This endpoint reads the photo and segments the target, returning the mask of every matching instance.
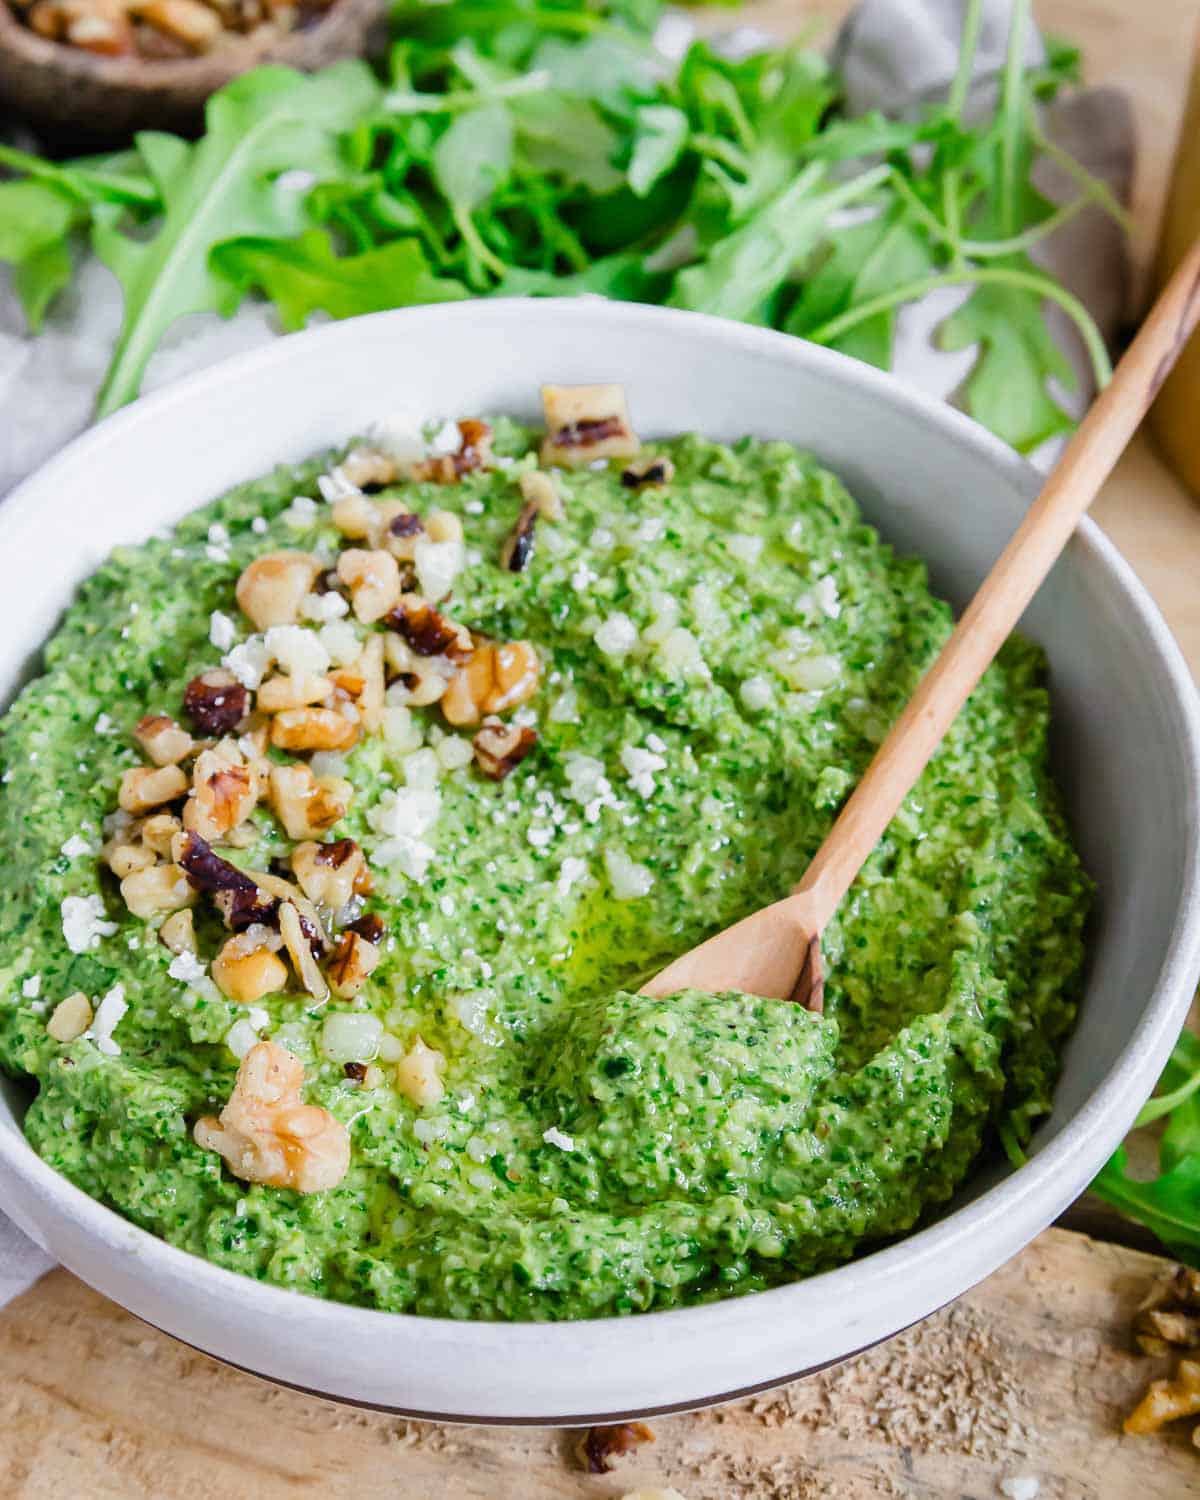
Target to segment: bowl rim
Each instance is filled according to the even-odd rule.
[[[827,1271],[770,1289],[705,1304],[616,1316],[550,1322],[463,1320],[390,1312],[333,1301],[256,1280],[171,1245],[80,1190],[38,1156],[20,1132],[0,1132],[0,1165],[17,1175],[52,1212],[69,1215],[89,1237],[126,1256],[132,1250],[145,1270],[191,1281],[197,1291],[253,1305],[263,1316],[295,1313],[297,1296],[322,1333],[378,1339],[398,1335],[436,1338],[445,1347],[469,1345],[473,1358],[502,1358],[535,1351],[553,1359],[555,1344],[622,1344],[632,1326],[661,1337],[703,1323],[706,1336],[735,1336],[749,1317],[791,1318],[808,1298],[853,1300],[860,1287],[901,1271],[910,1276],[950,1259],[964,1242],[983,1236],[1018,1212],[1039,1231],[1062,1209],[1053,1182],[1095,1174],[1151,1090],[1176,1039],[1200,968],[1200,697],[1177,642],[1144,585],[1094,521],[1084,518],[1071,542],[1109,579],[1157,655],[1186,762],[1187,867],[1154,990],[1117,1060],[1051,1142],[972,1201],[896,1241]],[[397,309],[320,326],[218,362],[141,399],[80,435],[0,502],[0,549],[42,495],[53,491],[58,472],[85,454],[103,464],[106,450],[174,406],[202,405],[209,390],[228,381],[262,379],[302,346],[308,350],[354,342],[384,323],[509,318],[517,331],[532,318],[585,325],[598,316],[632,327],[660,327],[664,335],[692,330],[707,341],[770,356],[783,367],[805,364],[837,382],[854,382],[944,442],[994,466],[1015,489],[1033,496],[1042,478],[1025,459],[965,414],[871,366],[787,334],[675,309],[577,299],[508,299]],[[579,1422],[585,1418],[453,1417],[449,1420]]]

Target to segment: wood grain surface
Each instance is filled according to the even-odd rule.
[[[60,1271],[0,1312],[0,1500],[352,1500],[601,1500],[649,1484],[670,1484],[692,1500],[1000,1500],[1002,1481],[1035,1479],[1037,1500],[1179,1500],[1200,1495],[1200,1455],[1189,1443],[1188,1423],[1158,1439],[1122,1436],[1119,1418],[1163,1366],[1134,1354],[1127,1334],[1130,1315],[1162,1263],[1153,1256],[1055,1228],[953,1307],[841,1368],[728,1408],[653,1423],[658,1440],[600,1478],[576,1468],[570,1435],[554,1432],[436,1427],[355,1411],[279,1389],[224,1367],[145,1326]],[[1034,7],[1043,26],[1083,44],[1088,80],[1117,84],[1132,96],[1139,128],[1135,247],[1142,289],[1154,244],[1200,5],[1194,0],[1043,0]],[[1147,583],[1200,675],[1200,505],[1174,480],[1146,440],[1138,439],[1122,461],[1092,512]],[[762,0],[738,17],[784,32],[838,18],[849,0]]]

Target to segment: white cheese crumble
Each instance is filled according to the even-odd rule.
[[[251,529],[254,534],[258,535],[262,535],[266,533],[268,529],[268,522],[263,516],[256,516],[251,523]]]
[[[599,527],[593,530],[589,540],[590,550],[599,551],[607,550],[614,546],[616,539],[614,532],[606,527]]]
[[[217,650],[226,651],[233,647],[236,637],[236,628],[234,622],[230,617],[219,610],[215,610],[210,614],[209,637],[210,642]]]
[[[116,727],[114,720],[104,711],[98,715],[94,725],[94,732],[98,735],[107,735],[113,733]]]
[[[283,520],[289,527],[299,530],[309,529],[315,523],[318,513],[318,503],[309,496],[297,495],[281,514]]]
[[[416,883],[422,883],[436,851],[422,838],[437,821],[441,806],[439,792],[428,788],[407,786],[401,789],[384,791],[377,805],[367,813],[367,823],[383,840],[375,847],[374,856],[378,863],[392,867]]]
[[[333,590],[323,594],[309,593],[301,600],[300,613],[303,618],[317,622],[326,623],[343,618],[348,614],[349,605],[344,596]]]
[[[105,920],[103,899],[98,893],[84,897],[72,896],[64,898],[61,904],[61,919],[64,938],[70,951],[77,954],[93,950],[99,946],[101,938],[113,935],[117,930],[117,923]]]
[[[22,997],[29,999],[34,999],[38,998],[41,988],[41,975],[34,975],[25,980],[22,985]]]
[[[433,541],[421,536],[414,545],[413,560],[421,593],[436,604],[450,592],[465,560],[464,544],[459,540]]]
[[[193,984],[207,977],[207,971],[195,954],[186,950],[172,957],[167,972],[170,977],[186,984]]]
[[[666,743],[657,733],[651,733],[646,736],[645,743],[647,748],[657,754],[665,754],[667,747]]]
[[[70,860],[97,852],[96,846],[79,834],[74,834],[61,845],[61,853]]]
[[[334,665],[345,666],[356,660],[362,650],[355,628],[346,620],[336,620],[324,625],[317,633],[320,642]]]
[[[246,688],[256,690],[260,685],[271,663],[272,657],[261,636],[252,636],[244,642],[236,646],[222,657],[222,664]]]
[[[654,883],[654,876],[646,866],[633,860],[621,849],[609,846],[604,852],[604,861],[615,899],[623,901],[641,898],[648,894]]]
[[[348,479],[341,467],[337,466],[327,474],[318,477],[317,486],[323,499],[332,505],[340,500],[354,498],[363,492]]]
[[[330,664],[330,653],[318,634],[310,629],[293,625],[271,626],[265,633],[265,647],[270,656],[288,673],[295,676],[318,675],[326,671]]]
[[[638,633],[636,627],[628,615],[620,611],[615,611],[604,619],[596,628],[593,634],[593,640],[600,651],[610,657],[619,658],[628,654],[638,640]]]
[[[438,456],[448,456],[459,451],[462,441],[462,437],[457,421],[447,419],[431,436],[428,443],[429,453]]]
[[[619,757],[634,790],[645,799],[651,797],[655,789],[654,773],[665,769],[667,763],[664,757],[652,750],[626,745],[620,750]]]
[[[758,563],[764,546],[764,539],[760,536],[747,534],[733,533],[725,539],[725,546],[730,553],[746,566],[751,567]]]
[[[239,1018],[230,1028],[224,1038],[226,1045],[232,1054],[240,1061],[258,1041],[258,1034],[248,1018]]]
[[[570,586],[577,592],[582,592],[598,580],[599,575],[585,562],[581,563],[569,577]]]
[[[634,544],[648,544],[658,541],[666,533],[667,523],[663,517],[647,517],[630,533],[630,541]]]
[[[84,1035],[93,1041],[99,1051],[110,1056],[120,1055],[121,1049],[113,1037],[113,1032],[128,1010],[123,984],[118,983],[107,992],[96,1007],[92,1024]]]
[[[580,717],[577,693],[572,685],[563,689],[549,709],[548,717],[551,722],[560,723],[576,723],[580,722]]]
[[[575,1143],[573,1138],[561,1131],[556,1127],[551,1127],[543,1132],[542,1139],[545,1143],[556,1147],[566,1152],[573,1152],[575,1148]]]
[[[584,859],[573,856],[568,856],[562,860],[556,885],[556,892],[560,899],[566,895],[572,887],[584,879],[588,873],[588,865]]]
[[[440,741],[436,748],[436,756],[443,769],[450,771],[462,769],[469,765],[474,758],[474,751],[470,741],[458,735],[449,735]]]
[[[832,575],[826,574],[817,580],[812,591],[816,604],[826,617],[832,619],[838,619],[842,611],[836,581]]]
[[[773,699],[773,689],[769,680],[760,674],[743,680],[739,688],[739,696],[743,705],[752,712],[758,712],[768,707]]]

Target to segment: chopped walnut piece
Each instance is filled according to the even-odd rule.
[[[387,551],[350,548],[340,554],[337,570],[339,580],[349,588],[354,614],[362,623],[371,623],[384,617],[398,602],[402,593],[398,561]]]
[[[297,840],[319,838],[336,824],[347,813],[351,799],[350,783],[340,778],[315,776],[307,765],[273,766],[270,775],[269,796],[270,805],[290,838]]]
[[[537,690],[541,665],[531,644],[520,641],[501,645],[487,643],[479,644],[472,658],[459,669],[442,698],[442,710],[448,722],[457,726],[476,724],[486,715],[500,714],[528,700]]]
[[[309,939],[302,924],[300,911],[295,903],[284,900],[279,907],[279,926],[281,935],[297,976],[304,988],[319,1002],[328,998],[329,988],[314,958]]]
[[[216,907],[229,927],[234,930],[242,930],[254,924],[274,920],[277,902],[261,888],[254,877],[216,854],[203,837],[190,830],[180,835],[176,843],[175,856],[193,889],[212,896]]]
[[[513,528],[502,545],[500,556],[501,569],[516,573],[524,571],[533,558],[536,541],[536,524],[541,512],[537,503],[530,501],[524,505]]]
[[[577,1452],[583,1466],[588,1473],[597,1474],[612,1472],[615,1467],[614,1459],[634,1450],[642,1444],[656,1442],[656,1435],[646,1423],[635,1422],[590,1428],[577,1445]]]
[[[360,726],[336,710],[319,707],[310,707],[284,711],[275,715],[271,723],[270,740],[275,747],[294,752],[321,751],[335,751],[348,749],[358,740]]]
[[[240,1179],[308,1193],[334,1188],[344,1177],[351,1158],[348,1129],[325,1109],[300,1102],[305,1074],[300,1060],[277,1043],[266,1041],[251,1047],[240,1064],[233,1092],[217,1120],[207,1116],[198,1121],[193,1134],[198,1145],[223,1155],[232,1174]]]
[[[182,868],[175,864],[162,864],[128,874],[120,883],[121,895],[133,916],[145,919],[175,911],[195,902],[195,893]]]
[[[120,809],[135,815],[145,813],[181,797],[187,791],[188,781],[183,770],[174,764],[158,768],[139,767],[128,770],[122,776],[118,798]]]
[[[614,457],[633,458],[641,447],[630,426],[624,390],[619,384],[574,387],[544,386],[542,392],[547,434],[541,449],[541,460],[546,466],[582,467],[598,459]]]
[[[267,946],[246,947],[242,937],[236,936],[226,942],[213,960],[211,969],[212,977],[221,993],[237,1004],[250,1004],[267,995],[281,992],[286,988],[288,977],[287,965]]]
[[[134,35],[129,16],[120,0],[40,0],[29,9],[28,22],[34,32],[50,40],[65,42],[81,50],[101,56],[125,56],[134,52]]]
[[[199,0],[130,0],[130,12],[155,30],[181,44],[191,53],[202,53],[210,50],[225,31],[219,13]]]
[[[412,564],[415,559],[417,542],[426,536],[425,524],[421,516],[402,508],[381,519],[378,544],[402,564]]]
[[[176,764],[186,758],[193,749],[192,737],[167,715],[148,715],[140,719],[134,729],[134,737],[150,759],[159,767]]]
[[[369,913],[347,924],[345,930],[356,932],[374,945],[379,946],[386,934],[385,924],[377,914]]]
[[[399,476],[395,461],[387,454],[377,449],[362,447],[356,447],[343,459],[338,468],[343,477],[351,484],[360,489],[385,487],[395,482]]]
[[[105,845],[102,851],[102,857],[114,875],[121,880],[137,871],[150,868],[157,863],[157,856],[154,850],[143,845],[125,842],[116,842]]]
[[[171,952],[177,955],[184,952],[197,953],[193,914],[190,909],[183,909],[165,918],[159,930],[159,939]]]
[[[363,727],[368,733],[376,733],[381,726],[385,700],[384,637],[376,632],[368,636],[358,657],[348,665],[333,672],[330,681],[338,701],[345,700],[352,703],[360,716]]]
[[[232,764],[219,749],[203,751],[194,765],[192,792],[184,807],[183,826],[211,843],[219,842],[245,821],[257,804],[260,792],[258,772],[245,763]]]
[[[273,714],[283,711],[298,709],[321,703],[333,693],[333,684],[329,677],[321,674],[299,674],[273,677],[263,682],[257,693],[257,705],[260,711],[266,714]]]
[[[492,430],[488,424],[474,419],[464,419],[457,422],[459,437],[459,448],[452,454],[432,455],[410,467],[410,477],[414,480],[448,484],[457,482],[468,472],[492,467],[493,460],[491,450]]]
[[[1163,1355],[1171,1348],[1200,1348],[1200,1315],[1176,1309],[1154,1308],[1141,1311],[1134,1321],[1135,1339],[1144,1354]]]
[[[491,779],[497,781],[504,780],[533,749],[537,741],[537,734],[531,727],[505,726],[499,719],[488,719],[473,739],[475,758],[482,772]]]
[[[383,620],[389,628],[397,632],[416,654],[423,657],[446,656],[452,660],[464,660],[472,654],[474,646],[470,633],[465,627],[441,613],[425,599],[415,594],[405,594]]]
[[[185,690],[183,705],[184,712],[202,735],[222,735],[235,728],[245,716],[249,707],[249,695],[247,689],[227,670],[219,668],[202,673],[190,681]]]
[[[541,470],[530,470],[520,474],[518,484],[523,500],[528,504],[534,505],[542,518],[553,523],[563,521],[565,513],[562,497],[553,476]]]
[[[322,568],[320,559],[300,551],[284,550],[263,556],[250,563],[240,576],[236,588],[236,601],[258,630],[296,623],[302,600],[311,590]]]
[[[93,1009],[87,996],[80,990],[69,995],[57,1004],[46,1025],[47,1034],[55,1041],[66,1043],[77,1039],[92,1025]]]
[[[344,999],[352,998],[358,994],[379,962],[381,955],[377,947],[357,932],[346,930],[342,934],[327,967],[328,980],[335,995]]]
[[[330,843],[302,842],[292,851],[291,865],[301,889],[309,900],[336,911],[344,907],[354,894],[366,869],[366,862],[360,846],[352,839],[342,839]]]
[[[171,814],[156,814],[146,818],[141,824],[139,830],[142,843],[146,848],[164,859],[170,856],[174,837],[180,830],[182,826],[180,819]]]
[[[1166,1423],[1200,1413],[1200,1362],[1185,1359],[1180,1361],[1175,1378],[1155,1380],[1151,1383],[1141,1401],[1125,1420],[1123,1429],[1129,1434],[1144,1434],[1157,1432]]]
[[[652,456],[640,460],[628,466],[621,474],[621,483],[626,488],[632,489],[669,484],[674,477],[675,469],[670,459],[664,456]]]
[[[298,912],[301,931],[314,958],[322,959],[330,947],[320,915],[316,907],[303,893],[299,887],[281,875],[269,872],[253,872],[260,885],[280,901],[290,903]]]
[[[445,1067],[445,1059],[442,1053],[427,1046],[418,1034],[407,1054],[396,1065],[397,1088],[419,1109],[438,1103],[444,1096],[446,1088],[440,1076]]]
[[[370,539],[375,536],[378,525],[379,506],[362,495],[350,495],[335,501],[331,509],[331,518],[335,526],[342,535],[352,540]]]

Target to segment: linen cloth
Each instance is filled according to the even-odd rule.
[[[27,338],[20,309],[8,283],[0,279],[0,497],[85,427],[120,323],[120,289],[106,268],[89,258],[36,340]],[[956,70],[963,9],[961,0],[863,0],[839,32],[833,50],[852,114],[878,109],[899,116],[946,94]],[[1122,235],[1102,211],[1090,207],[1041,247],[1037,258],[1085,303],[1108,338],[1115,334],[1126,305],[1128,266]],[[1052,138],[1128,203],[1134,162],[1134,131],[1127,99],[1114,89],[1078,91],[1050,110],[1046,124]],[[228,323],[208,314],[185,318],[174,328],[150,362],[144,389],[153,390],[226,357],[266,343],[278,335],[270,309],[248,302]],[[972,352],[940,353],[931,344],[931,332],[967,294],[953,289],[903,311],[897,322],[895,373],[901,378],[941,397],[952,398],[974,362]],[[29,1288],[54,1262],[0,1213],[0,1306]],[[985,0],[970,105],[979,108],[995,90],[1005,56],[1010,0]],[[695,32],[690,18],[682,13],[668,13],[658,36],[662,51],[679,56]],[[1093,393],[1088,366],[1064,321],[1057,332],[1080,377],[1080,389],[1069,402],[1079,414]],[[1050,198],[1066,201],[1074,190],[1066,173],[1040,162],[1039,185]],[[739,27],[722,40],[731,52],[750,52],[773,38]],[[1027,59],[1035,64],[1045,55],[1041,37],[1031,31]],[[1047,466],[1058,447],[1049,443],[1033,457]]]

